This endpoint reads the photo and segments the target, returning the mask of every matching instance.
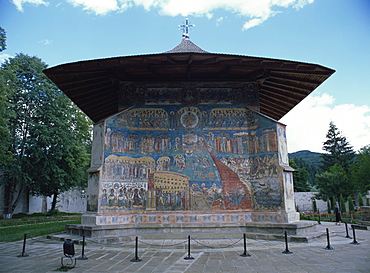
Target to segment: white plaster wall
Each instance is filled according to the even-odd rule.
[[[82,194],[80,188],[75,188],[63,193],[58,196],[57,209],[62,212],[77,213],[86,213],[86,194]],[[29,214],[42,212],[44,213],[51,209],[52,198],[48,197],[28,196],[24,193],[13,214],[24,213],[29,213]],[[2,187],[0,187],[0,195],[2,199],[4,193]],[[1,213],[3,210],[3,202],[0,202],[0,207]]]
[[[318,193],[316,192],[295,192],[294,195],[295,203],[298,208],[300,212],[312,212],[313,210],[313,202],[312,197],[313,197]],[[327,205],[326,201],[316,199],[316,201],[317,209],[321,212],[327,212]]]

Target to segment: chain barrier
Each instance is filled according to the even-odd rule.
[[[203,246],[207,248],[214,249],[216,249],[221,248],[219,249],[228,248],[234,246],[239,243],[239,242],[243,240],[243,238],[242,238],[235,242],[226,246],[213,247],[213,246],[206,245],[197,240],[193,238],[190,239],[192,240],[198,244]]]
[[[168,247],[177,246],[183,244],[185,244],[187,241],[186,240],[179,243],[169,245],[165,244],[167,245],[162,245],[147,243],[143,241],[139,240],[139,242],[145,245],[147,245],[153,247]]]

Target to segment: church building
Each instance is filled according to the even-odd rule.
[[[188,30],[191,25],[186,22],[181,43],[173,49],[163,53],[98,59],[60,65],[43,71],[53,82],[94,121],[92,157],[87,190],[87,211],[82,218],[82,224],[68,227],[72,233],[83,233],[93,237],[120,236],[130,234],[156,234],[185,233],[201,228],[205,230],[234,229],[244,232],[250,227],[281,227],[288,224],[300,225],[294,202],[293,169],[289,167],[287,147],[286,128],[279,120],[330,76],[335,71],[319,65],[285,60],[235,55],[208,53],[189,40]]]

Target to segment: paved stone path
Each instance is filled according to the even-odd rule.
[[[160,273],[167,272],[171,273],[182,272],[210,272],[214,273],[221,272],[348,272],[370,272],[370,230],[356,230],[356,238],[360,245],[351,244],[353,239],[345,238],[345,227],[323,222],[317,229],[324,231],[329,227],[330,235],[330,244],[335,250],[326,250],[327,243],[326,237],[318,239],[308,243],[289,243],[288,247],[292,254],[283,254],[285,247],[285,242],[247,239],[247,252],[252,256],[248,257],[240,257],[243,252],[243,240],[234,239],[226,240],[191,240],[191,256],[195,259],[189,260],[184,259],[187,255],[187,240],[139,240],[139,246],[138,257],[143,261],[137,262],[130,262],[135,256],[135,242],[105,245],[87,242],[85,249],[86,260],[77,260],[76,267],[68,272],[156,272]],[[43,237],[27,239],[26,251],[27,257],[16,257],[22,253],[22,241],[6,243],[0,243],[0,272],[56,272],[60,271],[63,245],[62,241],[51,240]],[[77,258],[81,255],[82,245],[75,245]]]

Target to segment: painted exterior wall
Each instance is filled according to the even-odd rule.
[[[120,215],[136,213],[173,212],[241,212],[245,211],[280,212],[280,215],[264,217],[250,215],[246,217],[252,221],[254,216],[262,220],[279,222],[288,220],[281,213],[295,212],[292,175],[286,168],[288,161],[286,145],[285,126],[259,113],[257,84],[237,88],[170,88],[132,87],[132,85],[122,85],[121,106],[122,112],[95,125],[94,133],[92,166],[89,171],[88,211],[102,215]],[[133,107],[128,107],[124,104],[138,104]]]

